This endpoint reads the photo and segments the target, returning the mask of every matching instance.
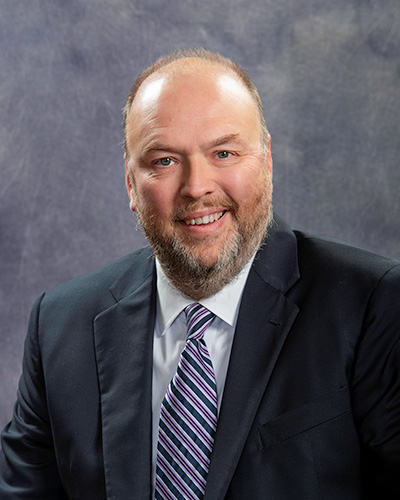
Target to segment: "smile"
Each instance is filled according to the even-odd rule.
[[[200,217],[189,219],[184,219],[185,224],[188,225],[202,225],[209,224],[216,221],[220,219],[224,213],[223,211],[220,212],[203,216],[204,217]]]

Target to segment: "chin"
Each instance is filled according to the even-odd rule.
[[[216,265],[218,261],[218,257],[219,253],[217,252],[213,252],[212,254],[208,251],[199,252],[193,251],[193,249],[188,250],[191,254],[194,260],[196,260],[200,266],[205,267],[211,268],[215,266]]]

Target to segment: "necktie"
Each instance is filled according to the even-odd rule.
[[[199,304],[191,304],[185,308],[188,333],[185,346],[180,356],[177,371],[168,388],[161,407],[158,441],[155,498],[157,500],[198,500],[203,498],[217,423],[217,397],[214,371],[203,335],[215,316]]]

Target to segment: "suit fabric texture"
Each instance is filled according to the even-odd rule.
[[[243,293],[209,472],[204,500],[291,499],[317,500],[400,499],[400,263],[350,246],[293,231],[277,215],[266,242],[256,256]],[[42,295],[33,307],[25,348],[23,367],[13,419],[3,432],[0,462],[0,498],[6,500],[151,500],[152,464],[152,347],[156,308],[156,281],[154,260],[150,248],[144,248],[84,277],[77,278]]]

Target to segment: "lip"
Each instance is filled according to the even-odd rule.
[[[179,219],[179,220],[184,222],[187,220],[195,219],[198,218],[202,218],[206,216],[215,215],[221,212],[226,212],[226,208],[220,207],[216,207],[218,208],[214,208],[206,210],[191,212],[190,212]]]
[[[188,214],[186,214],[184,218],[179,219],[178,221],[182,227],[191,232],[199,233],[204,235],[208,233],[212,233],[220,228],[224,225],[226,213],[230,212],[225,209],[215,209],[204,211],[195,212]],[[202,223],[197,223],[193,222],[197,219],[208,218],[213,218],[214,216],[219,218]]]
[[[206,215],[206,216],[189,219],[185,219],[184,221],[186,225],[206,225],[211,224],[219,220],[224,214],[222,211],[215,214]]]

